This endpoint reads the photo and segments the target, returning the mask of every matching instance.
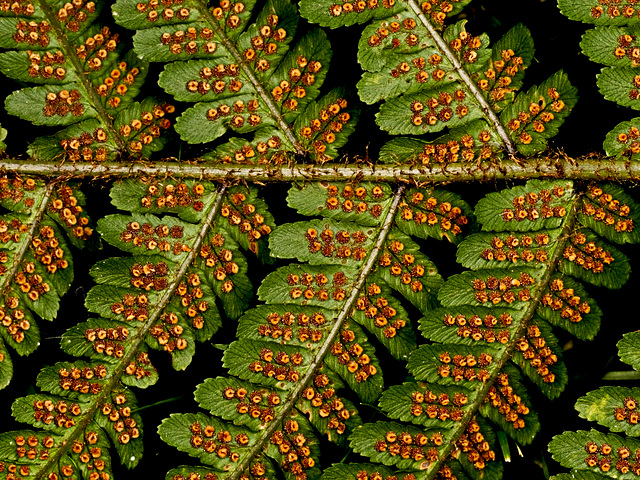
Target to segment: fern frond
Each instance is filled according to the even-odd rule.
[[[3,433],[0,461],[12,468],[22,468],[35,478],[88,477],[95,472],[104,480],[112,476],[108,444],[114,445],[122,464],[130,468],[137,464],[142,454],[141,432],[142,426],[134,395],[125,385],[148,386],[156,380],[157,374],[146,353],[147,346],[172,351],[175,368],[186,368],[192,355],[194,340],[207,340],[219,326],[218,316],[207,312],[215,309],[213,289],[205,283],[206,277],[194,263],[205,268],[207,258],[225,267],[221,270],[233,278],[233,271],[240,267],[231,261],[237,252],[217,250],[225,244],[222,234],[210,231],[214,222],[220,215],[224,199],[224,190],[216,194],[215,201],[198,207],[197,201],[183,202],[189,197],[199,198],[206,190],[200,182],[188,185],[169,182],[148,184],[147,193],[159,193],[174,208],[173,202],[180,198],[182,210],[196,210],[197,224],[188,223],[167,215],[161,218],[133,213],[133,217],[114,215],[106,222],[103,218],[98,226],[105,239],[137,254],[128,258],[113,258],[100,262],[92,272],[99,284],[87,296],[87,307],[105,314],[103,319],[94,319],[74,327],[63,336],[62,347],[68,354],[89,356],[91,361],[61,362],[40,372],[37,384],[44,393],[17,400],[12,408],[16,419],[51,432],[23,431]],[[122,303],[111,304],[113,298],[119,299]],[[228,278],[230,292],[235,285]],[[45,448],[41,451],[35,447],[41,443]],[[25,441],[32,448],[26,453]]]
[[[166,115],[174,109],[148,98],[141,104],[132,100],[140,92],[148,66],[131,52],[125,54],[120,36],[108,27],[97,23],[103,2],[81,2],[74,4],[58,1],[33,3],[17,12],[2,10],[0,28],[1,46],[9,51],[0,54],[0,72],[19,81],[42,84],[14,92],[6,98],[5,105],[9,113],[36,124],[67,127],[50,137],[41,137],[28,148],[31,154],[42,159],[66,158],[73,161],[100,161],[111,160],[122,154],[147,157],[165,144],[160,132],[171,125]]]
[[[364,31],[359,44],[358,60],[365,71],[357,86],[361,100],[369,104],[385,100],[376,117],[377,125],[394,135],[417,135],[439,132],[448,127],[449,132],[433,140],[426,141],[420,138],[396,138],[381,148],[380,161],[392,163],[409,162],[428,165],[458,162],[478,162],[499,156],[503,150],[529,155],[546,149],[546,139],[557,133],[557,128],[576,102],[576,92],[561,72],[550,78],[539,87],[515,96],[522,85],[523,73],[533,58],[533,43],[529,32],[522,24],[514,27],[490,49],[487,35],[474,36],[467,32],[463,21],[444,27],[447,19],[457,14],[467,2],[416,2],[412,0],[404,2],[321,2],[303,0],[300,5],[302,15],[310,21],[333,27],[371,21]]]
[[[631,2],[613,6],[602,5],[595,1],[559,0],[559,6],[562,13],[573,20],[595,25],[595,27],[585,33],[580,44],[582,51],[593,61],[605,66],[597,77],[597,84],[601,94],[607,99],[635,110],[640,109],[640,79],[639,75],[640,51],[637,40],[638,26],[638,7]],[[620,123],[606,135],[603,145],[606,155],[637,160],[640,147],[637,133],[640,119],[634,119]]]
[[[617,386],[605,386],[588,393],[577,401],[575,407],[581,417],[598,424],[614,432],[622,432],[628,436],[624,437],[610,433],[603,433],[593,429],[589,431],[566,432],[553,438],[549,445],[549,449],[554,459],[564,466],[572,469],[571,474],[575,478],[597,479],[630,477],[640,475],[640,442],[635,438],[638,434],[637,422],[640,417],[637,410],[640,392],[637,388],[629,388]],[[630,364],[637,370],[638,340],[638,332],[627,333],[618,344],[618,353],[622,361]],[[559,480],[566,478],[565,473],[552,478]]]
[[[294,46],[290,47],[299,19],[295,8],[288,0],[269,0],[258,13],[254,23],[248,21],[255,6],[253,2],[232,4],[225,2],[209,11],[206,2],[194,1],[184,5],[174,15],[172,9],[163,9],[161,22],[158,7],[130,0],[119,0],[114,7],[114,16],[121,25],[138,30],[134,37],[135,49],[140,56],[151,62],[168,62],[159,78],[159,85],[177,100],[196,104],[184,111],[177,121],[176,128],[182,139],[190,143],[209,143],[222,136],[229,129],[241,134],[255,132],[252,139],[233,138],[203,158],[226,163],[281,163],[293,154],[310,156],[312,160],[321,163],[336,157],[336,148],[343,145],[353,129],[356,114],[347,104],[347,92],[339,89],[317,100],[331,56],[331,47],[325,33],[320,30],[310,30]],[[171,10],[171,17],[167,17],[166,10]]]
[[[384,464],[424,472],[427,478],[437,478],[458,459],[460,468],[472,478],[500,478],[501,466],[495,460],[490,425],[480,421],[480,414],[522,444],[530,443],[539,428],[539,421],[517,369],[507,363],[510,358],[548,398],[556,398],[563,390],[568,378],[558,343],[545,318],[583,338],[592,338],[598,328],[600,311],[577,281],[566,276],[580,269],[580,278],[593,283],[617,287],[626,280],[627,258],[616,253],[607,274],[596,243],[580,223],[581,214],[591,205],[589,196],[585,199],[575,193],[571,182],[530,180],[526,185],[490,194],[478,203],[475,213],[485,232],[472,234],[459,245],[458,259],[469,271],[450,277],[437,293],[442,306],[427,312],[419,328],[433,344],[420,346],[409,358],[407,367],[414,380],[386,390],[380,401],[380,408],[390,418],[425,426],[422,449],[414,450],[417,438],[406,425],[379,422],[366,427],[351,437],[351,446],[359,453]],[[576,263],[575,244],[586,245],[598,264],[585,269],[586,261]],[[589,195],[601,195],[602,191],[592,191]],[[621,191],[617,200],[627,199]],[[624,234],[615,237],[623,242]]]
[[[41,342],[36,319],[54,320],[57,316],[60,298],[68,291],[74,276],[71,244],[81,248],[92,233],[88,217],[83,209],[84,198],[79,191],[70,187],[29,177],[5,176],[0,177],[0,205],[8,211],[0,217],[0,317],[2,325],[0,335],[3,339],[0,366],[0,388],[7,386],[12,376],[11,362],[5,344],[10,346],[20,355],[32,354]]]

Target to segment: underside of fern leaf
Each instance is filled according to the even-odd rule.
[[[88,217],[83,209],[84,199],[80,191],[65,184],[46,183],[38,179],[4,175],[0,177],[0,204],[6,211],[0,218],[0,343],[0,388],[6,387],[12,376],[11,360],[5,346],[9,346],[21,355],[32,354],[41,342],[36,319],[54,320],[58,312],[60,297],[66,293],[74,278],[71,244],[81,248],[92,233]]]
[[[516,25],[495,43],[466,31],[469,0],[252,1],[136,0],[58,2],[0,2],[0,71],[26,86],[6,97],[7,112],[35,124],[62,129],[29,145],[29,153],[46,164],[84,162],[84,173],[101,164],[108,175],[130,169],[111,185],[111,210],[98,221],[95,230],[108,248],[89,272],[94,284],[84,299],[90,315],[61,335],[61,348],[69,357],[41,370],[36,391],[14,401],[12,416],[30,427],[0,434],[0,478],[112,480],[117,462],[132,469],[142,457],[142,418],[132,387],[149,388],[163,377],[159,351],[168,352],[174,369],[182,372],[193,362],[197,343],[210,342],[221,328],[238,326],[235,341],[219,347],[228,374],[206,379],[196,388],[195,399],[206,413],[172,413],[157,431],[165,442],[198,460],[200,465],[175,467],[167,475],[175,480],[272,478],[341,480],[496,479],[503,475],[497,444],[530,444],[540,428],[531,382],[551,401],[563,393],[569,376],[562,357],[565,331],[581,340],[592,340],[603,316],[586,285],[619,289],[630,276],[629,261],[613,244],[637,243],[640,208],[618,185],[571,183],[556,171],[555,180],[531,182],[484,196],[474,211],[459,195],[415,180],[403,170],[429,172],[462,161],[467,169],[502,168],[505,159],[542,153],[577,101],[576,90],[561,70],[538,85],[525,87],[524,74],[534,60],[533,40],[526,26]],[[30,354],[39,344],[37,317],[52,321],[74,277],[70,248],[82,246],[92,232],[78,184],[3,173],[0,188],[0,388],[13,375],[9,350]],[[638,47],[629,5],[601,8],[607,2],[559,1],[569,16],[602,24],[584,37],[583,51],[609,66],[597,81],[605,97],[635,109]],[[317,166],[295,167],[294,161],[321,164],[336,159],[359,119],[356,93],[388,141],[377,155],[381,162],[405,164],[379,182],[317,180]],[[595,479],[606,472],[640,473],[640,444],[593,431],[567,434],[556,442],[567,465],[591,469],[572,473],[578,478]],[[323,27],[363,26],[357,59],[364,72],[354,88],[325,86],[333,48],[325,30],[305,25],[300,16]],[[636,433],[637,390],[605,388],[580,400],[578,410],[615,432]],[[289,165],[296,180],[285,199],[296,217],[278,228],[248,171],[276,181]],[[635,119],[618,126],[604,144],[609,153],[632,159],[640,150]],[[464,272],[443,280],[436,267],[434,242],[444,239],[454,244]],[[170,126],[193,151],[210,152],[186,162],[169,159],[156,169],[150,154],[181,151],[181,144],[166,150]],[[350,463],[321,461],[321,444],[327,440],[351,451]],[[621,358],[637,364],[637,338],[630,334],[621,344]],[[156,84],[177,103],[137,96]],[[246,252],[275,267],[266,275]],[[346,178],[335,164],[332,178]],[[392,356],[398,371],[385,366]]]
[[[500,478],[502,466],[496,458],[492,427],[478,416],[485,417],[521,444],[529,443],[539,428],[538,419],[517,369],[507,364],[510,358],[548,398],[558,397],[568,379],[559,348],[549,322],[585,339],[592,338],[599,327],[600,311],[581,285],[568,274],[594,284],[618,288],[629,276],[626,257],[601,240],[596,241],[580,222],[586,206],[603,195],[603,189],[594,187],[582,198],[575,193],[570,182],[549,182],[531,181],[524,186],[490,194],[478,203],[475,213],[485,232],[473,234],[463,241],[458,248],[458,261],[472,270],[449,278],[438,292],[439,307],[426,312],[419,327],[432,344],[421,346],[409,357],[407,367],[412,380],[386,390],[379,401],[380,408],[389,418],[419,425],[422,430],[393,422],[379,422],[365,425],[350,437],[353,450],[377,462],[433,478],[450,478],[451,472],[462,470],[472,478]],[[352,464],[348,468],[348,478],[360,479],[371,471],[369,466]],[[604,235],[619,243],[625,240],[610,226]],[[329,478],[340,468],[331,467]]]
[[[395,292],[424,312],[431,307],[442,280],[432,263],[405,232],[418,237],[448,237],[457,242],[471,215],[469,207],[456,196],[436,190],[399,188],[394,194],[386,185],[331,183],[290,188],[288,204],[303,214],[325,217],[281,226],[272,233],[270,242],[272,254],[277,257],[298,259],[307,263],[287,265],[268,275],[257,293],[266,304],[249,311],[239,321],[238,338],[224,353],[224,364],[236,378],[208,380],[195,391],[200,404],[215,416],[245,426],[251,449],[245,454],[239,449],[239,461],[230,472],[233,479],[250,472],[250,464],[264,452],[263,463],[269,457],[292,478],[318,478],[321,473],[312,466],[319,464],[312,450],[296,449],[296,455],[281,458],[277,455],[307,443],[315,444],[315,434],[327,435],[330,440],[343,444],[350,433],[356,434],[361,424],[356,407],[342,396],[340,390],[348,385],[365,403],[375,402],[383,388],[382,372],[374,349],[366,335],[373,334],[396,358],[405,359],[415,348],[415,340],[407,312]],[[164,440],[218,470],[220,466],[200,451],[200,441],[186,435],[190,427],[186,415],[179,420],[175,416],[161,424],[160,433]],[[306,440],[295,438],[287,425],[288,418],[295,418],[302,432],[307,421],[305,413],[316,431],[306,428]],[[169,472],[175,479],[185,475],[186,466]],[[250,389],[262,394],[251,400]],[[211,425],[219,421],[212,416],[208,421]],[[268,408],[262,406],[266,395]]]
[[[364,30],[359,46],[358,60],[365,71],[358,85],[358,92],[362,101],[370,104],[384,100],[375,121],[380,128],[394,135],[416,135],[437,133],[448,127],[448,134],[429,140],[402,137],[392,140],[381,149],[380,161],[393,163],[410,162],[427,166],[461,161],[473,163],[496,158],[504,153],[530,155],[545,149],[549,138],[557,133],[558,127],[577,101],[576,92],[563,73],[559,72],[541,85],[516,95],[522,85],[523,73],[533,58],[533,43],[529,31],[522,25],[516,26],[490,48],[487,35],[474,36],[465,30],[465,20],[444,27],[448,19],[458,14],[466,2],[422,2],[408,1],[360,2],[343,4],[302,0],[300,7],[302,15],[311,21],[333,28],[354,23],[371,22]]]
[[[8,112],[32,123],[65,128],[52,136],[39,138],[30,147],[30,153],[42,159],[68,159],[74,161],[100,161],[111,160],[123,154],[146,157],[163,146],[161,132],[172,124],[166,116],[174,107],[147,98],[140,104],[132,99],[138,94],[146,76],[147,65],[131,53],[127,53],[119,34],[97,23],[103,2],[39,2],[33,3],[17,12],[10,10],[0,10],[1,47],[12,50],[0,54],[0,72],[19,81],[39,84],[39,86],[21,89],[8,96],[4,102]]]
[[[133,468],[142,456],[142,426],[134,395],[127,386],[145,388],[157,381],[158,374],[147,353],[149,348],[168,351],[175,369],[184,369],[190,362],[197,341],[209,340],[221,324],[216,305],[219,301],[229,317],[237,317],[246,307],[252,288],[246,276],[246,261],[239,250],[239,244],[258,254],[266,248],[265,240],[273,225],[271,217],[253,191],[246,188],[220,190],[206,182],[149,181],[129,180],[113,186],[112,193],[113,204],[132,213],[109,216],[98,221],[98,228],[104,240],[134,255],[104,260],[94,266],[91,273],[97,284],[87,295],[86,307],[102,316],[77,325],[66,332],[61,339],[62,350],[71,355],[89,357],[90,361],[62,362],[42,370],[37,385],[45,392],[18,399],[12,408],[16,419],[53,433],[47,436],[37,430],[4,433],[2,465],[23,465],[23,442],[46,442],[46,454],[31,456],[25,467],[36,478],[75,477],[93,469],[103,480],[110,476],[109,440],[113,443],[123,465]]]
[[[119,0],[114,7],[114,17],[122,26],[138,30],[134,37],[135,50],[142,58],[152,62],[168,62],[160,76],[159,85],[177,100],[196,104],[184,111],[177,121],[176,130],[184,141],[191,143],[208,143],[220,138],[229,128],[238,134],[255,133],[248,137],[229,139],[204,158],[225,163],[282,163],[294,154],[321,163],[334,158],[352,131],[356,113],[348,104],[346,91],[338,88],[317,100],[331,56],[331,48],[325,34],[319,30],[308,31],[293,47],[289,45],[294,37],[298,18],[295,6],[289,0],[271,0],[258,12],[254,24],[248,23],[255,2],[221,2],[219,6],[209,10],[205,2],[191,0],[170,18],[145,3],[132,0]]]

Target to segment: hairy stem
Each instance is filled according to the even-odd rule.
[[[430,36],[455,69],[462,81],[478,103],[495,131],[501,139],[506,149],[510,155],[516,155],[516,150],[507,133],[496,114],[485,98],[481,91],[472,80],[460,62],[455,54],[428,20],[415,0],[407,0],[407,2],[420,21],[427,30]]]
[[[310,164],[297,164],[293,166],[213,165],[191,162],[162,161],[151,163],[135,163],[125,164],[116,162],[61,164],[57,162],[28,161],[7,159],[0,162],[0,172],[7,173],[40,175],[65,179],[85,178],[153,176],[233,181],[264,182],[315,181],[395,181],[417,183],[489,182],[506,179],[561,178],[577,180],[618,181],[640,181],[640,162],[604,157],[583,157],[575,159],[563,156],[509,160],[504,160],[498,164],[485,162],[479,164],[455,163],[431,168],[417,167],[412,164],[384,165],[346,164],[325,164],[321,166]]]
[[[401,185],[395,193],[391,207],[384,220],[378,235],[376,242],[352,288],[351,293],[341,308],[333,326],[321,347],[316,354],[307,371],[299,381],[297,385],[288,395],[279,413],[262,433],[261,437],[252,447],[227,480],[238,480],[255,456],[259,453],[294,405],[303,391],[311,381],[326,354],[329,350],[340,333],[340,329],[352,310],[367,278],[375,268],[377,258],[388,235],[405,187]]]
[[[33,478],[39,480],[45,477],[80,436],[84,434],[86,428],[94,418],[98,411],[107,400],[115,388],[119,385],[127,365],[133,360],[138,353],[138,349],[145,339],[150,329],[157,321],[167,305],[171,300],[176,290],[187,270],[200,250],[200,246],[214,219],[219,212],[226,187],[224,186],[219,190],[216,200],[202,221],[200,230],[192,245],[190,250],[181,263],[174,280],[170,283],[157,303],[151,311],[148,319],[129,341],[130,349],[123,357],[119,359],[119,363],[112,372],[108,382],[103,387],[100,393],[92,399],[93,403],[89,409],[83,413],[83,417],[76,424],[65,438],[64,443],[48,459]]]
[[[525,310],[519,325],[509,340],[504,351],[495,362],[493,370],[488,380],[478,389],[474,400],[470,404],[464,415],[453,430],[453,434],[445,447],[439,454],[439,459],[430,466],[430,472],[425,480],[432,480],[436,475],[455,447],[456,442],[466,430],[468,424],[475,416],[480,406],[484,403],[489,391],[496,381],[506,364],[513,356],[519,339],[525,334],[529,322],[533,317],[541,302],[542,297],[548,286],[553,275],[557,270],[558,263],[562,258],[565,247],[569,241],[576,221],[578,197],[576,196],[568,211],[566,220],[553,253],[546,263],[546,268]]]

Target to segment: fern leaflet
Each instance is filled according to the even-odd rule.
[[[176,14],[167,14],[167,7],[161,13],[147,1],[119,0],[114,7],[115,18],[121,25],[138,30],[134,37],[135,48],[139,55],[151,62],[167,61],[158,83],[177,100],[195,103],[179,117],[175,127],[182,139],[190,143],[209,143],[221,137],[229,128],[240,134],[256,132],[251,141],[233,137],[203,158],[228,163],[282,163],[292,153],[301,156],[308,154],[313,161],[322,163],[334,158],[352,131],[356,112],[347,107],[346,92],[339,88],[316,101],[330,61],[330,46],[325,34],[319,30],[312,30],[302,37],[294,47],[289,47],[295,33],[298,17],[294,7],[288,0],[270,0],[259,13],[254,24],[247,23],[255,2],[221,2],[219,7],[208,10],[206,2],[194,1],[186,2]]]
[[[7,387],[12,375],[11,361],[5,343],[21,355],[29,355],[41,342],[36,317],[54,321],[58,311],[60,298],[67,291],[73,280],[73,267],[70,244],[81,248],[92,233],[88,217],[83,209],[84,199],[81,193],[67,185],[28,178],[7,175],[0,177],[0,205],[9,211],[0,217],[0,291],[1,349],[0,387]]]

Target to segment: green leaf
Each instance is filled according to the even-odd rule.
[[[418,380],[433,383],[437,382],[444,386],[454,384],[464,387],[474,388],[478,383],[489,378],[488,369],[492,369],[493,359],[500,353],[497,347],[456,345],[435,344],[420,346],[409,358],[406,369]],[[461,375],[452,375],[452,371],[458,366],[452,362],[454,358],[459,363],[457,355],[461,359],[471,355],[475,360],[475,365],[460,367]]]
[[[118,0],[112,7],[112,11],[114,18],[119,25],[129,29],[142,29],[149,26],[168,25],[179,23],[191,23],[198,19],[202,14],[197,8],[197,2],[187,0],[182,2],[179,10],[176,15],[172,8],[171,11],[172,15],[165,11],[165,8],[161,5],[146,4],[144,9],[137,9],[138,2],[134,0]],[[242,17],[246,17],[251,11],[251,6],[254,2],[248,0],[247,11]]]
[[[580,222],[608,240],[619,244],[628,243],[638,243],[640,239],[640,232],[636,227],[640,222],[640,205],[631,198],[620,186],[611,184],[603,184],[599,186],[592,186],[583,198],[583,202],[578,215]]]
[[[356,224],[326,220],[316,220],[283,225],[270,235],[270,248],[274,256],[281,258],[295,258],[301,261],[307,261],[310,265],[323,264],[336,264],[343,265],[349,268],[361,267],[373,248],[376,231],[372,228],[363,228]]]
[[[300,2],[300,14],[305,18],[312,22],[318,23],[322,26],[333,28],[363,23],[371,19],[384,18],[398,13],[406,8],[404,5],[386,0],[375,3],[368,4],[367,7],[361,10],[351,9],[346,9],[341,5],[337,5],[330,0],[322,0],[318,1],[308,0],[304,0]]]
[[[241,459],[248,453],[248,447],[238,443],[235,439],[239,435],[245,435],[249,444],[256,435],[249,429],[229,425],[216,418],[201,413],[195,414],[174,414],[163,421],[158,428],[158,432],[163,441],[190,455],[197,458],[206,465],[210,465],[219,470],[225,471],[233,467],[231,457],[235,458],[234,453]],[[217,435],[221,432],[226,432],[230,442],[216,442],[217,438],[205,435],[211,431],[211,426]],[[193,440],[197,436],[200,440]]]
[[[637,75],[637,69],[629,67],[621,67],[617,68],[611,67],[605,67],[597,77],[597,84],[602,95],[607,99],[615,102],[622,106],[632,108],[636,110],[640,109],[639,94],[638,87],[639,89],[640,80],[636,81]]]
[[[524,70],[529,67],[534,57],[535,50],[532,36],[527,27],[522,24],[518,24],[512,28],[492,46],[491,68],[484,72],[475,73],[474,79],[486,94],[488,100],[497,111],[501,110],[513,100],[514,92],[521,88],[524,76]],[[486,84],[481,81],[485,80]]]
[[[469,229],[465,226],[474,218],[470,206],[457,195],[453,193],[438,189],[420,189],[414,188],[406,191],[395,218],[396,224],[406,234],[425,239],[431,237],[438,239],[446,238],[453,243],[460,241],[463,231]]]
[[[392,288],[397,291],[424,312],[431,307],[435,299],[435,295],[442,284],[442,278],[433,262],[421,252],[419,245],[409,237],[396,230],[392,230],[389,235],[378,259],[378,268],[372,278],[376,282],[379,278]]]
[[[350,388],[356,392],[363,402],[371,403],[377,399],[383,389],[383,374],[373,346],[368,341],[367,337],[356,323],[345,322],[342,327],[339,340],[333,344],[329,355],[325,357],[327,366],[336,371]]]
[[[254,384],[231,377],[217,377],[207,379],[196,388],[195,398],[201,408],[208,410],[213,414],[237,425],[244,425],[253,430],[265,430],[273,418],[281,409],[280,404],[285,400],[281,391],[263,388],[257,389]]]
[[[403,469],[422,470],[428,468],[429,464],[438,458],[437,445],[430,436],[440,433],[433,430],[426,430],[391,422],[377,422],[366,424],[354,431],[350,438],[350,446],[357,453],[369,458],[374,462]],[[417,444],[415,453],[411,450],[415,458],[403,458],[399,453],[401,446],[406,445],[410,435],[410,444]],[[407,441],[402,441],[403,435],[407,435]]]
[[[97,113],[89,101],[83,97],[80,91],[74,88],[75,84],[66,84],[59,86],[45,86],[28,88],[14,92],[5,99],[5,107],[9,113],[38,125],[59,126],[66,126],[88,118],[95,117]]]
[[[564,390],[568,381],[567,368],[562,359],[562,347],[558,344],[558,340],[551,330],[551,326],[541,318],[535,317],[529,322],[525,335],[519,339],[516,347],[517,351],[513,358],[522,371],[542,392],[548,399],[556,399]]]
[[[479,410],[481,414],[493,422],[520,444],[529,444],[540,429],[540,424],[537,414],[533,409],[529,396],[525,388],[520,382],[520,376],[514,367],[506,365],[501,372],[495,384],[491,387],[487,396],[488,401],[480,406]],[[510,407],[509,418],[503,413],[507,405]],[[505,395],[501,390],[506,387],[511,395]],[[517,400],[513,401],[515,396]]]
[[[318,349],[334,324],[333,311],[317,307],[305,307],[294,305],[260,305],[249,310],[239,319],[237,334],[239,338],[262,340],[267,340],[290,345],[296,345],[314,350]]]
[[[580,45],[583,53],[587,55],[591,61],[613,67],[634,67],[632,57],[627,55],[637,46],[635,38],[640,30],[636,27],[626,27],[604,26],[594,28],[586,31],[582,38]]]
[[[324,470],[322,480],[356,480],[362,478],[368,478],[372,475],[381,475],[382,479],[387,480],[394,476],[400,480],[409,480],[415,477],[415,473],[401,473],[397,475],[396,471],[377,464],[353,463],[336,463]]]
[[[592,340],[599,330],[602,312],[596,303],[588,294],[581,283],[568,276],[553,276],[549,288],[542,297],[541,304],[536,310],[536,314],[550,323],[563,329],[582,340]]]
[[[340,308],[351,284],[357,275],[353,270],[330,265],[322,266],[291,265],[282,267],[266,276],[258,290],[258,299],[272,304],[287,303],[293,303],[301,305],[315,305],[332,309]]]
[[[456,85],[438,87],[426,93],[416,94],[408,94],[401,97],[395,97],[385,101],[376,117],[376,122],[380,128],[392,135],[406,134],[413,135],[438,132],[447,127],[454,128],[485,116],[479,104],[467,99],[467,94]],[[430,103],[436,107],[430,108]]]
[[[572,182],[565,181],[529,180],[525,186],[520,186],[489,194],[480,200],[476,206],[475,213],[484,231],[531,231],[546,228],[556,228],[563,224],[569,206],[574,197]]]
[[[186,255],[185,247],[192,243],[197,234],[196,227],[169,216],[161,218],[148,214],[142,215],[134,212],[132,216],[117,214],[104,217],[98,221],[98,229],[105,241],[122,250],[136,254],[151,255],[161,254],[175,262]],[[165,236],[165,226],[169,233]]]
[[[376,336],[379,341],[384,345],[395,358],[403,360],[416,348],[416,341],[409,314],[404,308],[399,300],[394,297],[389,287],[383,282],[376,282],[375,274],[371,282],[367,282],[361,292],[361,296],[357,299],[355,310],[351,315],[352,319],[359,323]]]
[[[538,269],[527,267],[513,267],[500,269],[485,269],[472,272],[465,272],[450,277],[440,290],[438,294],[438,299],[444,306],[472,305],[495,306],[515,308],[519,308],[530,301],[532,292],[535,288],[541,273]],[[494,284],[499,288],[493,288]]]
[[[227,191],[221,207],[220,214],[224,219],[220,218],[220,224],[240,246],[256,254],[263,263],[271,263],[275,260],[269,256],[268,236],[275,227],[275,222],[265,201],[259,198],[257,189],[246,187],[233,187]]]
[[[242,379],[270,387],[276,387],[282,390],[292,389],[305,374],[308,366],[313,361],[313,352],[300,348],[287,345],[280,345],[276,348],[275,343],[243,339],[232,342],[224,353],[223,360],[223,365],[228,368],[231,375],[235,375]]]
[[[377,226],[387,210],[391,202],[391,188],[385,184],[359,183],[355,188],[349,184],[339,183],[323,183],[315,182],[300,186],[292,185],[287,196],[287,204],[303,215],[312,216],[318,215],[339,220],[349,221],[366,226]]]
[[[621,122],[612,129],[607,135],[603,144],[603,147],[607,155],[619,157],[626,157],[632,160],[637,160],[640,152],[640,141],[638,141],[640,134],[640,119],[636,118],[629,121]]]
[[[466,410],[465,406],[469,400],[474,398],[473,392],[465,388],[454,386],[445,387],[434,383],[412,382],[406,382],[401,385],[392,386],[383,392],[378,405],[390,418],[421,425],[427,428],[447,428],[451,427],[462,418]]]
[[[630,274],[630,267],[628,257],[590,231],[586,229],[573,235],[570,244],[563,250],[563,259],[559,268],[565,273],[598,286],[604,286],[611,289],[617,289],[626,283]]]
[[[629,16],[610,13],[607,8],[600,4],[598,0],[559,0],[558,4],[561,12],[570,19],[598,25],[632,25],[638,22],[637,16],[633,15]]]
[[[638,422],[640,415],[637,409],[640,396],[640,389],[617,386],[613,387],[605,386],[590,392],[578,399],[575,406],[581,417],[590,421],[594,421],[614,432],[622,432],[631,436],[638,436],[640,429]]]
[[[512,140],[522,155],[530,155],[545,150],[547,146],[547,139],[556,135],[560,126],[577,102],[577,89],[570,84],[567,76],[563,71],[559,71],[537,87],[532,87],[529,91],[520,93],[516,98],[514,102],[505,108],[500,115],[500,120],[508,129]]]
[[[555,249],[555,245],[561,232],[561,228],[553,230],[539,230],[533,233],[518,234],[514,235],[509,232],[501,233],[481,233],[470,235],[460,245],[457,252],[457,260],[465,267],[474,270],[486,268],[497,268],[509,265],[541,266],[546,262]]]
[[[444,343],[458,343],[468,345],[472,345],[478,342],[495,343],[504,344],[510,340],[514,330],[518,324],[522,313],[516,309],[457,306],[458,307],[439,308],[426,312],[425,317],[421,318],[419,327],[425,337],[433,342]]]
[[[111,136],[107,135],[100,121],[94,118],[90,118],[73,124],[51,136],[38,137],[27,149],[30,154],[44,161],[56,160],[65,155],[69,155],[70,159],[81,160],[90,160],[94,159],[98,161],[114,160],[118,153],[119,149],[115,139]],[[91,144],[93,148],[88,147],[87,143]]]
[[[304,150],[309,152],[316,163],[323,163],[331,160],[338,156],[338,148],[344,145],[347,141],[348,137],[354,130],[360,114],[351,104],[347,90],[343,88],[336,88],[318,100],[309,103],[306,109],[297,117],[293,127]]]
[[[411,93],[420,92],[427,95],[443,87],[461,81],[460,76],[426,29],[412,11],[408,10],[395,18],[393,26],[386,22],[370,25],[364,32],[359,44],[359,60],[366,71],[358,84],[358,89],[361,100],[369,104],[385,99]],[[485,34],[474,38],[474,44],[460,47],[455,53],[460,59],[469,73],[480,71],[490,59],[491,53],[487,48],[489,41]],[[443,41],[451,45],[461,34],[466,35],[465,26],[467,20],[463,20],[446,28],[443,34]],[[395,25],[401,25],[400,31],[393,32]],[[409,29],[413,22],[416,26]]]
[[[549,480],[605,480],[610,477],[604,475],[590,471],[584,470],[573,470],[569,473],[564,473],[557,475],[552,476]]]
[[[565,467],[588,470],[599,473],[604,471],[598,466],[600,461],[610,464],[611,472],[608,476],[619,475],[615,468],[616,463],[612,460],[619,460],[618,449],[626,447],[633,453],[640,447],[640,441],[633,439],[627,439],[614,434],[606,434],[593,430],[587,431],[566,432],[553,438],[549,445],[549,450],[555,460]],[[585,462],[594,462],[592,467]],[[604,455],[610,449],[611,455]],[[604,444],[606,449],[602,450]],[[604,458],[608,458],[609,462]]]
[[[357,428],[363,424],[357,409],[352,402],[336,394],[338,390],[344,386],[336,374],[326,367],[321,367],[314,379],[314,385],[306,388],[296,404],[297,409],[302,413],[308,415],[310,423],[320,432],[325,432],[329,440],[336,443],[342,447],[346,447],[348,437]],[[322,386],[328,378],[328,383]]]
[[[167,213],[175,214],[186,221],[196,223],[202,219],[205,206],[213,202],[216,196],[216,190],[214,185],[208,182],[201,182],[193,180],[186,180],[179,182],[167,179],[163,180],[153,179],[146,183],[131,179],[125,179],[113,186],[110,193],[112,204],[122,210],[156,214]]]

